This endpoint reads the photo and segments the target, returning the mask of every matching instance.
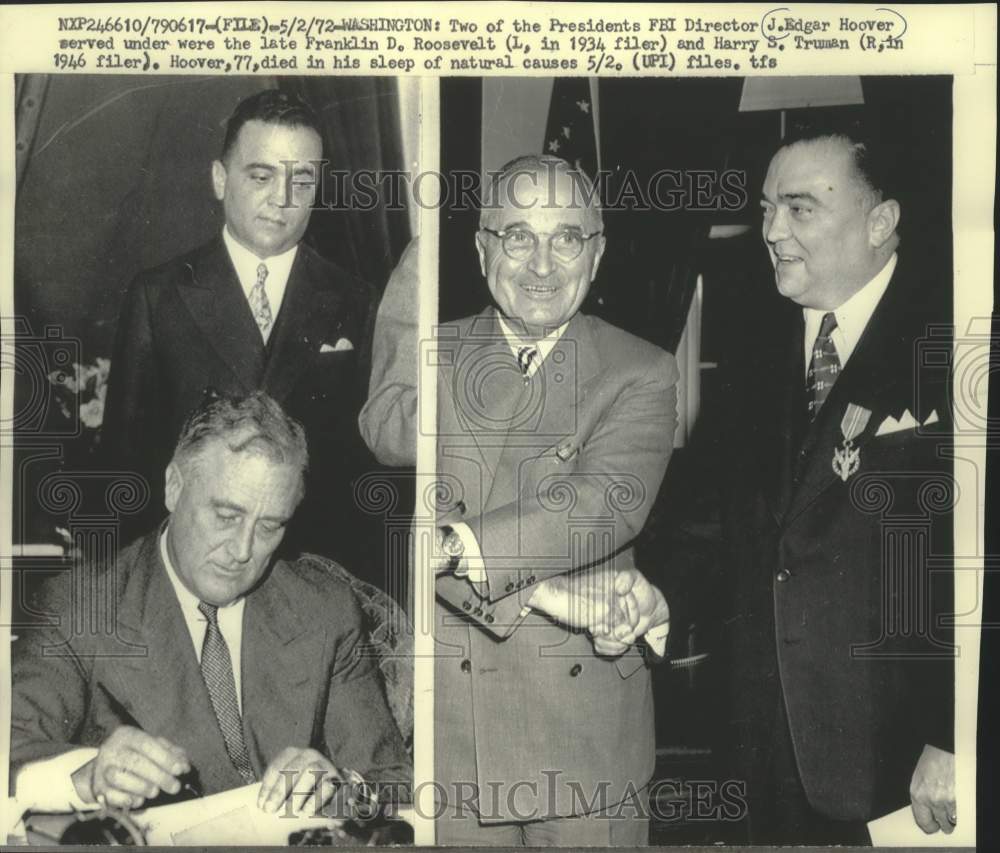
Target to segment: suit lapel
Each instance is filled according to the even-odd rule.
[[[779,393],[772,396],[764,407],[760,422],[766,431],[764,440],[774,449],[762,454],[762,459],[774,459],[773,469],[761,473],[768,486],[766,491],[768,503],[775,519],[780,522],[788,508],[800,466],[799,455],[806,426],[806,405],[803,354],[804,321],[800,309],[789,320],[792,332],[788,337],[789,345],[774,368],[780,389]],[[773,368],[768,365],[761,368],[763,374]]]
[[[119,607],[117,622],[122,639],[147,649],[144,656],[110,658],[109,671],[112,678],[113,696],[144,731],[185,744],[194,765],[200,772],[203,787],[218,790],[241,783],[229,759],[181,609],[160,557],[158,532],[148,536],[126,581],[127,585]]]
[[[263,342],[221,236],[206,251],[189,265],[191,279],[178,287],[179,292],[200,330],[248,391],[258,388],[264,365],[264,351]]]
[[[501,503],[509,500],[518,492],[523,462],[554,450],[554,446],[566,439],[576,440],[585,420],[585,413],[581,404],[589,392],[593,390],[601,373],[597,344],[586,318],[577,314],[529,382],[520,381],[520,388],[508,418],[506,438],[496,463],[497,467],[491,492]]]
[[[331,323],[341,309],[341,298],[330,282],[320,281],[308,249],[301,244],[290,272],[285,294],[268,349],[267,360],[264,376],[264,388],[280,403],[287,397],[301,373],[306,369],[324,341],[321,336],[331,334]],[[336,333],[343,327],[343,318],[337,318],[332,333]]]
[[[491,492],[496,483],[499,460],[509,437],[511,417],[527,389],[494,311],[491,307],[475,317],[464,339],[460,342],[454,369],[445,372],[448,393],[455,398],[455,410],[461,429],[473,437],[489,474]],[[483,504],[487,503],[489,495],[484,493]]]
[[[802,445],[802,457],[797,486],[793,489],[786,522],[790,522],[805,510],[829,487],[841,481],[832,465],[834,452],[844,441],[841,425],[849,403],[868,409],[871,414],[863,432],[853,440],[853,445],[861,451],[862,467],[864,463],[864,448],[874,435],[878,425],[887,413],[902,414],[891,409],[899,394],[893,394],[894,387],[907,380],[908,360],[900,364],[894,343],[897,331],[893,325],[893,289],[891,284],[871,318],[850,359],[838,378],[815,421],[807,428]]]
[[[323,655],[327,634],[321,626],[304,624],[296,615],[296,605],[286,594],[280,573],[290,569],[279,562],[261,585],[248,595],[243,620],[242,668],[243,720],[248,747],[259,777],[268,764],[285,746],[311,746],[315,711],[320,705],[317,691],[326,688],[329,674],[323,670]]]

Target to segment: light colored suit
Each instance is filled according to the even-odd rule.
[[[596,318],[577,314],[530,382],[523,379],[492,307],[474,317],[439,327],[432,349],[438,369],[438,523],[466,522],[476,536],[484,557],[487,582],[475,586],[466,579],[447,575],[437,578],[435,689],[435,776],[449,798],[478,784],[480,817],[483,822],[538,819],[584,813],[616,803],[650,781],[655,757],[652,692],[649,674],[638,648],[619,659],[598,658],[588,635],[566,629],[536,612],[522,618],[522,607],[540,580],[593,564],[634,565],[630,543],[642,527],[666,469],[674,434],[677,371],[673,356]],[[371,392],[361,416],[362,433],[382,462],[413,461],[416,419],[414,344],[406,341],[405,283],[391,281],[377,324]]]

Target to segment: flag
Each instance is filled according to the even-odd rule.
[[[553,86],[544,145],[542,153],[562,158],[573,164],[592,179],[596,177],[598,162],[592,99],[588,77],[576,78],[555,78]]]

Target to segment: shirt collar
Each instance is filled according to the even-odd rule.
[[[526,346],[535,346],[539,354],[531,366],[530,373],[534,372],[552,350],[568,327],[570,320],[555,329],[543,338],[534,342],[526,341],[519,337],[503,316],[498,313],[499,325],[512,352],[516,357],[519,348]]]
[[[838,344],[838,352],[842,365],[850,357],[888,286],[897,264],[897,253],[893,254],[881,270],[868,282],[848,299],[833,311],[837,322]],[[824,315],[829,312],[823,309],[803,308],[803,312],[807,330],[814,330],[812,337],[818,332]],[[811,351],[812,343],[807,334],[807,348]]]
[[[232,235],[227,225],[223,230],[223,240],[236,271],[244,292],[248,294],[256,281],[258,268],[261,263],[265,263],[268,270],[267,284],[287,281],[297,252],[298,244],[280,254],[262,259],[238,242]]]

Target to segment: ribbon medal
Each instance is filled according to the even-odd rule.
[[[871,411],[853,403],[848,405],[841,423],[841,430],[843,437],[842,445],[834,451],[832,466],[835,473],[845,482],[858,471],[860,464],[860,448],[854,447],[853,440],[863,432],[871,416]]]

